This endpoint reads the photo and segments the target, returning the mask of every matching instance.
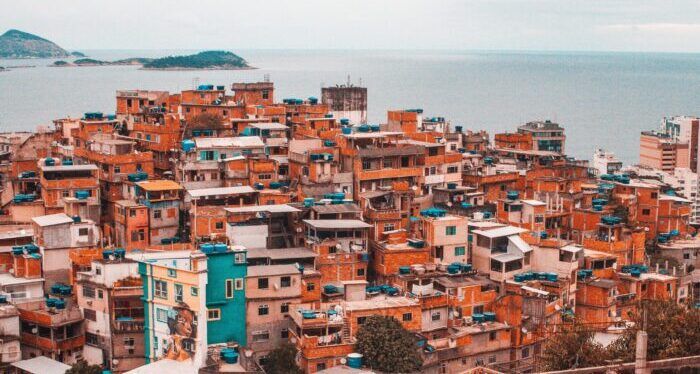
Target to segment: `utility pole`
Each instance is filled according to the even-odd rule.
[[[647,366],[647,355],[648,335],[646,331],[647,323],[647,307],[646,302],[643,306],[643,322],[641,328],[637,332],[636,338],[635,361],[635,374],[651,374],[651,370]]]

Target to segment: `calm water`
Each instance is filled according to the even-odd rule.
[[[663,115],[700,115],[700,55],[676,54],[448,52],[358,51],[279,51],[243,50],[237,52],[259,69],[247,71],[188,71],[166,72],[140,70],[136,67],[107,67],[51,68],[46,66],[54,60],[0,60],[0,66],[35,65],[35,68],[19,68],[0,73],[0,131],[31,130],[56,118],[68,115],[77,116],[86,111],[114,112],[116,89],[161,89],[175,91],[191,88],[194,83],[229,84],[233,82],[262,80],[266,74],[276,83],[276,98],[320,96],[320,86],[346,82],[348,74],[354,83],[360,81],[369,88],[369,117],[371,122],[385,121],[387,109],[408,108],[424,108],[426,116],[443,116],[470,129],[486,129],[491,133],[514,129],[518,124],[535,119],[551,119],[559,122],[567,129],[567,153],[580,158],[589,158],[596,146],[614,150],[624,162],[635,162],[638,158],[639,130],[657,127]],[[154,57],[190,51],[85,51],[93,58],[108,60],[135,56]]]

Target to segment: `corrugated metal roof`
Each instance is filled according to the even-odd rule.
[[[237,186],[233,187],[221,187],[215,188],[195,189],[187,191],[189,195],[195,198],[208,196],[227,195],[243,194],[256,192],[257,191],[250,186]]]
[[[41,168],[44,171],[73,171],[94,170],[98,170],[97,166],[93,164],[87,164],[85,165],[64,165],[46,166],[42,165]]]
[[[149,180],[147,181],[137,182],[136,184],[140,187],[147,191],[156,191],[175,190],[179,190],[184,188],[176,182],[169,180]]]
[[[36,374],[63,374],[72,367],[71,366],[44,356],[38,356],[33,358],[12,363],[11,365],[29,373]]]
[[[345,203],[343,204],[314,205],[311,209],[316,212],[320,214],[327,214],[350,213],[355,213],[361,211],[360,207],[354,203]]]
[[[305,223],[315,228],[328,229],[347,229],[364,228],[368,228],[372,226],[360,220],[341,220],[323,219],[321,220],[304,220]]]
[[[267,122],[269,123],[253,123],[248,126],[250,127],[257,128],[263,130],[285,130],[289,128],[285,125],[280,123],[271,122]]]
[[[484,236],[490,238],[494,238],[506,236],[516,235],[528,231],[528,230],[521,228],[513,226],[508,226],[486,230],[474,230],[473,233]]]
[[[57,213],[59,214],[54,214],[35,217],[32,218],[33,221],[41,227],[57,225],[61,224],[72,223],[73,219],[69,216],[64,213]]]
[[[261,138],[257,136],[248,136],[244,137],[228,137],[206,138],[195,138],[196,148],[214,148],[237,147],[264,147],[264,144]]]
[[[231,207],[223,208],[227,211],[233,213],[241,213],[262,212],[279,213],[283,213],[300,212],[300,210],[289,205],[285,204],[276,204],[272,205],[259,205],[251,206],[235,207]]]

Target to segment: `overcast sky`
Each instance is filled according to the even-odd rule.
[[[700,52],[700,0],[356,0],[220,0],[114,0],[17,0],[4,2],[0,16],[0,29],[15,28],[45,37],[68,49],[288,49],[432,49],[630,51],[657,51]]]

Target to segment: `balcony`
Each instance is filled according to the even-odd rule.
[[[22,343],[45,350],[50,351],[62,350],[63,351],[75,349],[83,347],[85,343],[85,336],[81,335],[64,339],[54,339],[42,337],[34,334],[26,333],[21,333],[21,339]]]
[[[418,177],[422,176],[422,168],[414,167],[407,167],[405,168],[397,169],[389,168],[373,170],[364,170],[359,173],[359,179],[362,180],[391,179],[393,178],[414,177]]]
[[[396,220],[401,219],[401,210],[396,209],[377,210],[371,209],[366,211],[366,218],[370,220]]]
[[[112,321],[112,328],[115,333],[127,333],[140,332],[144,331],[144,319],[134,319],[123,317]]]

